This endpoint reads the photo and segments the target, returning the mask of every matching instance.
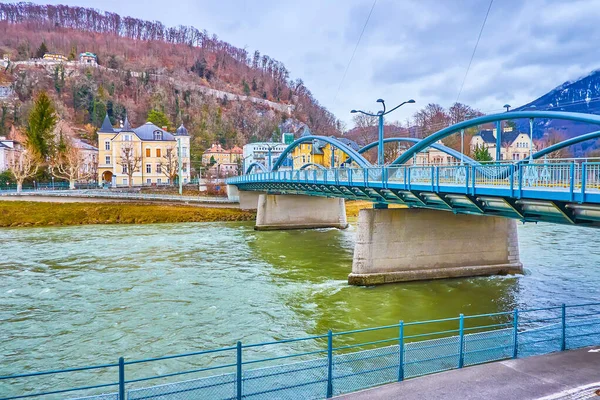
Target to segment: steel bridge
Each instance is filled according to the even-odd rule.
[[[600,116],[589,114],[546,111],[517,111],[483,116],[465,121],[443,129],[422,140],[409,138],[386,138],[384,142],[413,142],[412,146],[391,163],[383,166],[374,166],[361,154],[379,144],[372,143],[357,151],[333,137],[313,136],[302,137],[291,144],[281,155],[270,172],[262,168],[260,173],[252,173],[253,167],[244,175],[226,181],[244,191],[257,191],[278,194],[297,194],[371,201],[382,208],[389,204],[402,204],[410,208],[426,208],[450,211],[459,214],[475,214],[501,216],[528,222],[546,222],[600,227],[600,163],[582,159],[547,160],[543,157],[552,152],[584,141],[600,138],[600,130],[563,141],[533,154],[527,159],[512,163],[500,162],[482,164],[436,142],[464,129],[488,123],[517,119],[559,119],[600,125]],[[323,169],[312,166],[290,171],[279,171],[285,159],[298,146],[315,140],[325,141],[349,157],[348,168]],[[409,165],[414,155],[429,147],[443,151],[457,159],[455,165]],[[503,133],[498,129],[497,137]]]

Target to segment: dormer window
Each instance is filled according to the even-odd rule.
[[[154,131],[154,140],[159,140],[159,141],[163,139],[162,131],[156,130],[158,131]]]

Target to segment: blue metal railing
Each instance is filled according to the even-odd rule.
[[[178,399],[195,398],[227,399],[287,397],[306,398],[327,398],[337,395],[427,374],[505,359],[522,357],[600,344],[600,302],[519,310],[477,315],[460,315],[456,317],[424,321],[406,322],[383,326],[298,338],[251,344],[237,342],[235,346],[153,358],[127,361],[121,357],[118,363],[0,376],[0,396],[2,400],[59,395],[75,392],[93,396],[88,399],[164,399],[174,397]],[[193,360],[196,367],[172,372],[135,377],[138,366],[151,363],[154,372],[167,360]],[[62,378],[65,374],[84,373],[93,373],[81,378],[84,384],[62,389],[56,385],[70,380]],[[196,374],[194,379],[182,381],[171,381],[192,374]],[[108,382],[89,384],[100,376],[106,377]],[[263,357],[271,347],[276,347],[275,355]],[[103,395],[96,394],[110,387],[111,393]],[[160,382],[153,386],[145,386],[148,381]],[[302,351],[293,353],[290,349],[300,347]],[[109,380],[111,376],[118,378],[117,382]]]
[[[441,194],[481,195],[508,198],[517,200],[525,198],[565,202],[592,203],[600,204],[600,163],[573,159],[554,162],[503,164],[432,166],[397,166],[391,165],[385,167],[268,172],[245,175],[227,179],[228,184],[239,185],[242,190],[278,190],[315,195],[341,197],[351,199],[370,198],[375,201],[397,202],[397,198],[388,191],[414,191]],[[378,194],[364,192],[364,188],[376,191],[387,190],[389,198],[377,200]],[[355,193],[347,188],[358,189]],[[337,186],[338,190],[332,190],[332,186]]]

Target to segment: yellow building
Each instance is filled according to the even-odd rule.
[[[64,55],[52,53],[47,53],[43,55],[43,60],[53,61],[62,62],[66,62],[69,60]]]
[[[304,143],[295,148],[292,152],[293,165],[294,169],[299,169],[304,165],[310,163],[318,164],[328,168],[335,168],[339,167],[348,160],[348,156],[340,149],[334,149],[332,161],[332,146],[327,142],[319,140],[315,140],[311,143]],[[336,137],[336,139],[342,142],[355,150],[359,149],[359,145],[349,139]],[[301,137],[312,135],[308,127],[305,127]]]
[[[170,133],[149,122],[137,128],[131,128],[127,117],[122,128],[113,128],[107,115],[98,133],[98,183],[116,186],[170,184],[177,175],[179,167],[178,161],[181,160],[182,178],[184,184],[190,181],[190,138],[186,129],[182,124],[174,133]],[[179,157],[179,149],[181,149],[181,157]]]
[[[223,148],[220,144],[213,144],[210,148],[205,151],[202,156],[202,162],[204,165],[215,164],[213,163],[220,164],[228,164],[232,162],[231,151]]]

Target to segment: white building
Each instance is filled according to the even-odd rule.
[[[99,152],[97,148],[79,139],[74,139],[73,144],[79,150],[84,161],[80,171],[83,176],[93,173],[92,180],[96,180],[96,170],[98,163],[98,154]]]
[[[0,173],[8,169],[14,151],[19,149],[20,145],[17,141],[9,140],[5,137],[0,137]]]
[[[515,131],[510,127],[504,127],[501,139],[502,144],[500,150],[501,160],[521,160],[526,158],[531,154],[535,153],[536,148],[531,142],[529,134],[521,132]],[[472,138],[470,145],[471,154],[474,154],[475,148],[478,146],[487,148],[492,158],[495,158],[496,152],[496,129],[491,130],[482,130]]]
[[[269,165],[273,166],[278,159],[288,146],[287,144],[274,142],[259,142],[257,143],[251,143],[243,146],[243,172],[245,172],[250,165],[255,162],[262,164],[269,170]],[[286,162],[279,170],[290,169],[292,163],[288,166]],[[269,156],[271,161],[269,162]]]

